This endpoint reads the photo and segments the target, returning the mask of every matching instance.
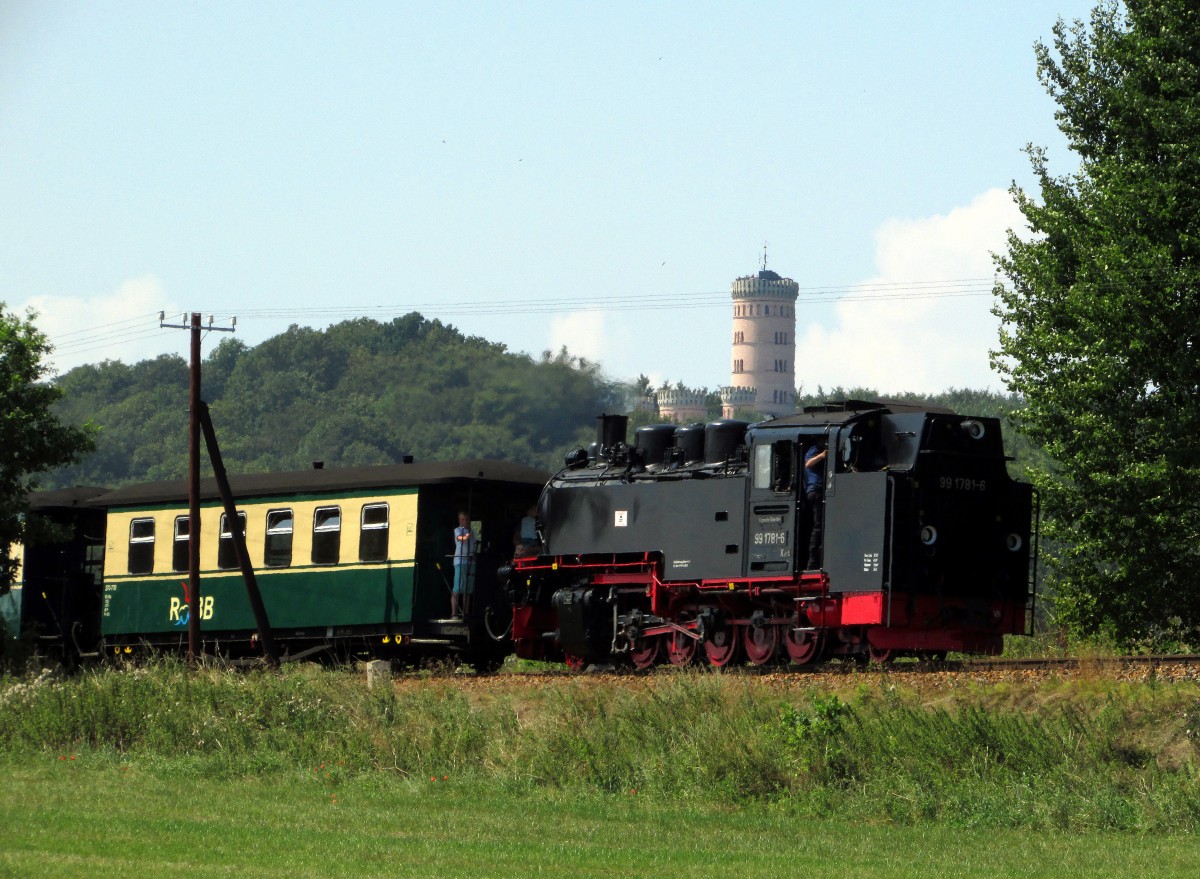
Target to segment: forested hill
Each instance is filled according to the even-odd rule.
[[[626,388],[605,380],[597,366],[563,352],[534,359],[478,337],[465,336],[453,327],[413,313],[386,323],[361,318],[318,330],[295,327],[254,347],[227,337],[203,360],[203,396],[209,403],[227,467],[232,473],[308,468],[314,460],[337,466],[395,462],[408,453],[423,461],[472,457],[502,458],[545,467],[558,465],[565,450],[593,440],[596,415],[625,406]],[[72,369],[57,382],[65,393],[56,410],[66,423],[99,425],[96,451],[80,465],[55,472],[41,481],[46,488],[78,484],[117,485],[130,482],[184,477],[187,457],[188,368],[181,356],[167,355],[131,365],[111,361]]]
[[[597,365],[561,352],[535,359],[479,337],[466,336],[451,326],[413,313],[384,324],[363,318],[316,330],[296,326],[252,348],[229,336],[211,350],[203,364],[203,398],[209,402],[227,468],[234,473],[308,468],[316,460],[332,467],[397,462],[406,454],[428,461],[473,457],[500,458],[556,470],[568,450],[593,441],[597,414],[630,411],[633,399],[649,381],[626,385],[605,378]],[[188,368],[181,356],[167,355],[130,365],[112,361],[75,368],[57,382],[65,393],[55,409],[65,423],[80,425],[90,420],[100,428],[94,453],[77,466],[60,470],[40,480],[44,489],[81,485],[118,486],[125,483],[184,477],[187,453]],[[993,393],[953,389],[923,400],[975,415],[1001,415],[1019,403],[1017,398]],[[880,399],[875,389],[835,389],[802,395],[801,405],[833,399]],[[1011,428],[1006,428],[1006,443],[1022,464],[1033,453]],[[659,420],[653,415],[638,411],[630,424],[630,437],[635,426]],[[719,398],[712,394],[713,418],[720,412]],[[900,395],[915,403],[917,395]]]

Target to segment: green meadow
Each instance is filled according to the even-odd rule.
[[[126,876],[140,871],[187,876],[525,876],[533,874],[650,876],[680,869],[704,876],[721,867],[745,876],[866,870],[873,876],[1200,876],[1200,776],[1200,686],[1194,683],[1117,683],[1105,679],[986,683],[871,673],[836,679],[673,672],[637,677],[427,676],[368,690],[362,675],[305,665],[275,673],[201,669],[164,662],[145,667],[88,671],[67,679],[0,678],[0,764],[6,795],[0,799],[0,876]]]

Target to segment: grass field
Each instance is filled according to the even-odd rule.
[[[94,669],[69,678],[0,676],[0,877],[73,876],[560,876],[769,875],[1120,877],[1200,875],[1200,683],[1117,680],[1104,677],[976,682],[957,675],[863,674],[821,683],[801,676],[683,673],[614,677],[410,677],[371,691],[360,674],[303,665],[272,672],[194,671],[168,660],[147,667]]]
[[[489,786],[454,781],[400,780],[382,775],[339,777],[338,772],[272,773],[260,778],[211,778],[172,774],[169,760],[150,767],[83,756],[0,763],[6,782],[0,805],[0,877],[288,877],[533,877],[660,877],[673,875],[754,877],[809,876],[930,877],[1193,877],[1200,874],[1200,847],[1193,836],[1113,833],[1070,833],[958,828],[941,825],[897,826],[803,819],[782,803],[737,806],[676,805],[667,799],[630,792],[603,795],[557,790],[531,794],[501,794]]]

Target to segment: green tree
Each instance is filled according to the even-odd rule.
[[[1200,13],[1190,0],[1107,0],[1094,9],[1088,22],[1056,23],[1052,46],[1036,45],[1039,78],[1057,104],[1056,120],[1081,164],[1072,174],[1053,175],[1044,148],[1026,148],[1041,192],[1038,199],[1014,185],[1013,193],[1032,234],[1011,233],[998,265],[1009,282],[998,284],[996,312],[1004,321],[994,363],[1025,402],[1015,417],[1026,434],[1054,460],[1035,475],[1042,497],[1058,619],[1076,634],[1105,634],[1127,643],[1151,638],[1174,617],[1188,629],[1200,622]]]
[[[560,467],[564,452],[595,435],[595,415],[619,407],[623,390],[605,378],[598,365],[561,350],[534,358],[413,313],[383,324],[363,317],[318,330],[294,326],[254,347],[226,338],[204,359],[202,395],[210,404],[227,467],[238,473],[306,468],[319,459],[331,467],[386,463],[412,453],[420,461],[467,457],[498,457],[554,468]],[[81,424],[90,419],[102,427],[95,452],[80,465],[61,468],[46,480],[58,487],[74,484],[118,485],[143,480],[182,478],[186,473],[187,364],[173,354],[127,366],[116,361],[75,368],[56,383],[65,393],[54,410],[65,423]]]
[[[36,487],[35,474],[73,462],[92,448],[91,429],[65,426],[51,413],[51,405],[62,393],[44,380],[48,371],[44,359],[51,349],[45,337],[34,325],[32,312],[25,319],[6,311],[0,301],[0,590],[11,583],[17,565],[11,555],[11,546],[25,537],[28,493]]]

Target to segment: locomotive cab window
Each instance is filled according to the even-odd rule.
[[[341,511],[338,506],[316,508],[314,515],[314,521],[311,560],[313,564],[331,565],[339,562],[340,554]]]
[[[382,561],[388,558],[389,509],[386,503],[381,504],[367,504],[362,507],[359,552],[359,560],[364,561]]]
[[[177,516],[174,521],[174,534],[172,560],[173,571],[180,572],[189,570],[189,533],[190,520],[188,516]]]
[[[291,565],[294,517],[291,509],[269,510],[266,515],[266,530],[264,554],[264,565],[270,567],[285,567]]]
[[[128,561],[128,574],[149,574],[153,572],[154,562],[155,520],[151,518],[132,519],[130,526],[130,531]]]
[[[770,488],[771,483],[771,447],[767,445],[757,445],[754,450],[753,488],[758,489]]]
[[[229,528],[226,514],[222,514],[220,522],[220,533],[218,549],[218,568],[224,570],[233,569],[239,566],[232,532]],[[246,513],[238,512],[237,516],[239,529],[244,538],[246,527]]]
[[[779,493],[791,491],[793,486],[793,444],[789,439],[768,445],[755,446],[754,456],[753,487],[757,489],[767,489]]]

